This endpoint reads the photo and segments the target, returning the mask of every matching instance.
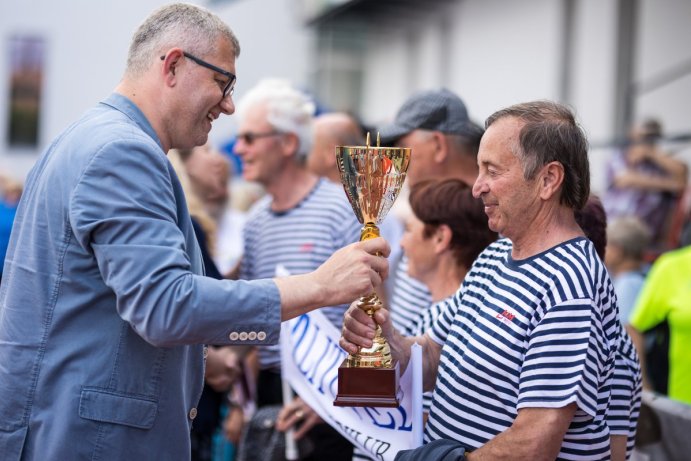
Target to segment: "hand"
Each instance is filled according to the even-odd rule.
[[[303,423],[296,428],[293,436],[296,441],[302,438],[310,429],[316,425],[324,422],[320,416],[299,397],[296,397],[293,401],[283,407],[277,418],[276,429],[283,432],[296,425],[301,422]]]
[[[318,285],[322,286],[329,295],[329,301],[324,305],[334,305],[348,303],[360,296],[372,293],[388,276],[388,262],[386,258],[390,252],[390,247],[382,237],[352,244],[337,251],[313,273]]]
[[[348,303],[361,296],[374,292],[376,287],[388,276],[388,262],[386,258],[391,250],[384,239],[377,238],[352,244],[337,251],[317,269],[311,273],[295,275],[290,277],[277,277],[273,279],[279,291],[281,299],[281,317],[283,321],[290,319],[316,308]]]
[[[226,439],[237,446],[240,440],[244,424],[244,415],[242,409],[236,406],[231,406],[227,415],[223,423],[223,433]]]
[[[357,353],[360,347],[368,348],[372,346],[376,330],[377,324],[381,326],[383,336],[390,342],[393,335],[393,327],[388,310],[384,309],[380,309],[374,313],[374,320],[367,315],[363,310],[357,307],[357,302],[354,302],[345,313],[344,318],[341,338],[339,344],[345,351],[352,355]]]
[[[232,349],[232,347],[227,346],[222,348],[209,347],[205,371],[205,375],[206,383],[218,392],[227,391],[235,381],[241,372],[240,362],[238,357]]]
[[[620,173],[615,176],[614,181],[614,185],[618,188],[628,188],[634,185],[635,181],[635,174],[628,170]]]
[[[654,147],[643,143],[639,143],[631,146],[627,149],[626,155],[627,163],[632,166],[638,165],[655,154],[653,151]]]

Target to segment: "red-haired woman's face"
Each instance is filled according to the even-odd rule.
[[[433,247],[433,237],[427,238],[424,235],[424,223],[411,213],[406,221],[405,230],[400,243],[402,248],[408,259],[408,275],[426,284],[426,279],[431,274],[436,266],[436,253]]]

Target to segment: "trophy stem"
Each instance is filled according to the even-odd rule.
[[[368,348],[361,348],[357,354],[353,355],[349,355],[345,362],[347,367],[376,368],[392,368],[392,358],[389,344],[383,336],[381,328],[377,326],[372,346]],[[375,292],[359,298],[357,306],[372,318],[377,310],[384,306]],[[368,240],[379,237],[380,233],[378,227],[374,224],[368,221],[362,229],[361,234],[360,241]]]
[[[380,232],[378,227],[372,222],[366,222],[361,231],[360,241],[363,241],[376,238],[380,236]]]

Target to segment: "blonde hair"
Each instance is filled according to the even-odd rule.
[[[619,247],[624,255],[629,258],[639,260],[643,259],[644,254],[651,241],[651,232],[649,228],[635,216],[628,216],[618,218],[609,223],[607,227],[607,243]]]
[[[201,199],[194,193],[191,185],[191,181],[183,163],[180,153],[177,149],[171,149],[168,153],[168,158],[172,165],[181,183],[186,200],[188,210],[191,216],[195,218],[204,232],[206,237],[207,249],[211,255],[215,255],[217,225],[215,221],[209,214],[204,207]]]

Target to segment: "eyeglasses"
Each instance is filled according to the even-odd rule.
[[[207,68],[228,78],[228,80],[222,90],[222,96],[224,100],[228,95],[232,95],[234,91],[234,85],[236,81],[236,77],[234,73],[229,72],[209,63],[186,52],[182,52],[184,56],[190,59],[197,64],[206,68]],[[165,59],[165,55],[160,57],[161,61]]]
[[[255,140],[266,137],[277,136],[285,134],[281,132],[275,131],[270,131],[272,132],[258,133],[248,132],[244,133],[240,133],[236,136],[238,140],[242,140],[248,146],[253,144]]]

